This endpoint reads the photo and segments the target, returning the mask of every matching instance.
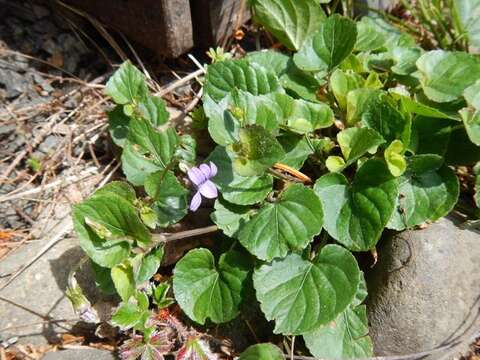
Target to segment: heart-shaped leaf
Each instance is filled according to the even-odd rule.
[[[197,323],[204,324],[207,317],[216,323],[222,323],[231,320],[238,314],[243,292],[250,269],[249,261],[238,252],[230,251],[221,255],[217,265],[211,252],[206,249],[200,248],[189,251],[176,265],[174,270],[173,287],[176,300],[184,312]]]
[[[233,169],[233,162],[234,158],[233,154],[227,152],[225,148],[217,146],[206,160],[214,162],[220,170],[212,180],[218,187],[224,199],[232,203],[240,205],[250,205],[262,201],[272,189],[273,180],[270,175],[244,177],[237,174]]]
[[[417,66],[421,75],[420,79],[425,95],[430,99],[437,102],[449,102],[457,99],[462,95],[464,90],[480,78],[480,60],[470,54],[463,52],[450,52],[442,50],[435,50],[424,53],[417,61]]]
[[[249,347],[241,354],[238,360],[284,360],[284,356],[281,350],[276,346],[270,343],[266,343],[262,344],[256,344]]]
[[[118,104],[131,104],[136,103],[145,98],[148,91],[145,81],[145,76],[134,66],[129,61],[125,61],[109,80],[106,85],[105,93],[113,98],[114,101]]]
[[[348,185],[348,181],[343,175],[336,173],[327,174],[318,179],[314,188],[322,203],[324,214],[324,227],[332,237],[350,249],[356,251],[365,251],[374,247],[379,239],[385,226],[393,213],[398,193],[398,188],[396,180],[390,173],[385,162],[375,159],[370,159],[363,163],[355,175],[352,185]]]
[[[137,186],[143,185],[145,179],[149,174],[166,168],[171,162],[179,144],[179,138],[176,132],[173,128],[168,128],[163,131],[157,131],[146,121],[143,120],[131,119],[127,143],[122,154],[122,168],[127,177],[128,181]]]
[[[223,99],[229,92],[235,88],[249,92],[254,95],[259,95],[281,90],[277,77],[274,72],[265,68],[255,64],[251,64],[245,59],[239,60],[227,60],[215,63],[208,66],[205,81],[204,93],[216,101]]]
[[[321,7],[312,0],[253,0],[252,4],[255,20],[261,24],[290,50],[297,50],[301,48],[305,40],[313,31],[317,30],[322,21],[325,19],[325,15]]]
[[[459,182],[453,171],[449,167],[442,165],[443,159],[437,155],[417,155],[409,158],[407,170],[405,174],[398,179],[399,185],[399,196],[397,200],[396,209],[391,218],[387,226],[397,230],[401,230],[421,224],[426,221],[434,221],[449,213],[457,201],[459,193]]]
[[[300,184],[296,184],[290,186],[281,196],[279,200],[273,204],[268,203],[263,206],[240,231],[239,235],[239,239],[242,245],[253,254],[260,259],[269,261],[277,257],[285,257],[289,250],[302,250],[311,242],[314,236],[320,233],[322,227],[323,217],[322,207],[312,190]]]
[[[101,266],[110,268],[121,262],[128,256],[131,244],[135,240],[141,245],[149,244],[151,237],[150,233],[138,216],[136,210],[130,201],[125,199],[118,195],[106,191],[102,193],[95,194],[87,200],[74,206],[73,211],[74,226],[82,248],[92,260]]]
[[[291,253],[283,259],[278,259],[268,264],[263,265],[254,272],[253,279],[256,292],[262,310],[268,320],[275,320],[275,333],[298,335],[308,332],[335,319],[352,301],[357,290],[359,282],[359,269],[355,259],[349,251],[337,245],[326,245],[312,261],[305,260],[299,255]]]
[[[354,47],[357,36],[357,29],[355,24],[351,19],[335,14],[326,19],[321,25],[319,31],[306,41],[300,51],[294,55],[294,63],[301,69],[307,71],[329,71],[339,64],[350,54]]]
[[[187,214],[187,196],[188,192],[178,181],[174,174],[170,171],[165,170],[150,174],[146,179],[144,184],[146,193],[154,200],[154,202],[152,207],[157,215],[157,225],[161,227],[166,227],[179,221]]]

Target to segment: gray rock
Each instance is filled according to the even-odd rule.
[[[6,98],[12,98],[16,97],[25,92],[29,89],[29,83],[26,79],[26,77],[14,71],[4,69],[0,68],[0,83],[4,85],[6,92]]]
[[[71,349],[67,350],[46,353],[42,360],[111,360],[118,359],[111,352],[103,350],[93,349]]]
[[[396,355],[414,353],[432,349],[461,335],[464,340],[472,330],[480,327],[480,322],[478,318],[480,301],[480,274],[478,267],[480,260],[480,235],[476,231],[459,229],[457,221],[452,218],[444,218],[422,230],[405,231],[382,242],[378,247],[379,261],[375,267],[366,274],[369,292],[368,305],[369,320],[371,325],[370,332],[373,339],[376,355]],[[463,350],[461,346],[452,350],[454,355]],[[433,359],[440,360],[438,353]],[[472,322],[477,325],[472,327]]]

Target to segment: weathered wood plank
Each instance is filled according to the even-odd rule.
[[[62,0],[66,3],[76,7],[88,13],[106,25],[120,31],[135,41],[155,51],[159,56],[176,57],[193,48],[193,32],[189,0]]]
[[[231,35],[234,30],[250,18],[250,14],[248,8],[247,0],[191,0],[192,18],[194,30],[195,45],[199,47],[207,47],[216,44],[223,44],[227,37]]]

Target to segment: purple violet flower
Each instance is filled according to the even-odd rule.
[[[214,199],[218,196],[218,192],[216,186],[210,179],[214,177],[217,173],[217,166],[212,162],[208,164],[202,164],[198,167],[193,167],[188,170],[188,177],[196,187],[197,191],[193,197],[190,204],[190,211],[196,211],[200,207],[202,200],[202,196],[209,199]]]

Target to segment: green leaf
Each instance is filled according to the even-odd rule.
[[[199,248],[189,251],[176,265],[174,270],[173,287],[176,300],[188,317],[198,323],[203,324],[208,317],[215,323],[222,323],[232,320],[239,312],[239,306],[242,300],[242,295],[251,266],[246,258],[236,251],[230,251],[221,255],[217,265],[212,254],[206,249]]]
[[[146,193],[154,200],[153,207],[158,219],[158,226],[162,227],[166,227],[180,221],[187,213],[188,204],[187,203],[187,196],[188,192],[178,181],[173,172],[164,170],[150,174],[146,179],[144,184]]]
[[[95,278],[95,286],[101,290],[104,294],[108,295],[112,295],[116,294],[116,290],[111,277],[111,268],[102,267],[91,260],[90,262]]]
[[[158,127],[166,123],[169,118],[169,114],[166,108],[164,100],[158,97],[152,96],[147,96],[146,99],[139,103],[139,107],[140,111],[144,118],[148,120],[154,127]]]
[[[179,138],[176,132],[173,128],[168,128],[163,131],[157,131],[147,121],[133,119],[130,124],[130,128],[128,136],[128,142],[125,146],[122,156],[122,168],[126,176],[128,181],[137,186],[143,185],[146,177],[150,174],[159,170],[163,170],[170,164],[179,145]]]
[[[472,110],[468,108],[464,108],[459,112],[461,116],[467,133],[470,140],[476,145],[480,146],[480,110]]]
[[[214,206],[215,210],[211,215],[212,220],[223,232],[226,235],[233,238],[236,238],[240,228],[243,227],[250,218],[251,214],[251,211],[249,207],[231,204],[219,197],[215,202]]]
[[[128,301],[129,298],[134,294],[136,286],[135,285],[135,280],[132,266],[129,262],[125,262],[115,266],[111,270],[111,276],[115,287],[119,295],[123,301]]]
[[[300,184],[296,184],[289,187],[274,204],[268,203],[262,206],[259,212],[252,217],[241,229],[239,235],[239,242],[259,259],[270,261],[276,257],[285,257],[290,250],[296,251],[303,250],[312,240],[314,236],[319,234],[322,228],[323,216],[322,207],[312,190]]]
[[[398,179],[399,185],[399,196],[397,200],[396,210],[387,226],[397,230],[401,230],[421,224],[427,221],[434,221],[448,214],[452,209],[457,201],[459,193],[459,182],[453,171],[448,166],[442,165],[442,158],[437,155],[416,155],[408,159],[408,165],[406,173]]]
[[[477,48],[480,48],[480,0],[454,0],[454,14],[459,18],[463,31],[467,33],[469,42],[472,45]]]
[[[279,40],[283,44],[291,50],[299,50],[308,36],[317,29],[325,18],[325,15],[321,7],[312,0],[252,0],[252,6],[255,20],[261,24]]]
[[[355,259],[349,251],[337,245],[326,245],[316,257],[311,261],[306,260],[297,254],[291,253],[283,259],[277,259],[256,269],[253,276],[254,286],[262,310],[268,320],[275,320],[275,333],[296,335],[305,333],[331,321],[347,308],[353,299],[359,284],[359,269]]]
[[[228,111],[214,101],[208,95],[204,97],[204,102],[203,106],[205,113],[209,120],[208,123],[208,130],[210,135],[215,142],[220,145],[225,146],[236,142],[239,138],[240,122]],[[222,102],[228,102],[225,98]]]
[[[160,309],[164,308],[169,306],[175,302],[176,301],[172,298],[167,297],[168,291],[169,293],[170,286],[167,282],[163,282],[154,287],[153,294],[152,293],[153,301],[157,306]]]
[[[112,110],[107,112],[108,119],[109,123],[109,132],[112,139],[115,144],[120,147],[123,147],[126,141],[128,134],[130,118],[124,114],[123,110],[123,106],[118,105]]]
[[[340,146],[343,155],[346,161],[346,166],[352,164],[362,156],[368,152],[375,152],[378,146],[385,142],[382,136],[375,130],[367,128],[359,128],[353,127],[340,131],[337,135],[337,140]]]
[[[383,94],[382,91],[376,89],[360,88],[349,91],[347,95],[347,124],[350,126],[361,120],[364,112],[369,109],[378,104]]]
[[[136,197],[136,193],[134,188],[128,183],[124,181],[112,181],[101,188],[95,191],[94,196],[105,195],[109,195],[118,196],[122,198],[132,204],[134,204]]]
[[[164,250],[163,245],[157,247],[145,256],[141,255],[139,266],[134,270],[135,278],[135,283],[140,284],[144,282],[149,280],[155,275],[161,264],[164,254]]]
[[[135,239],[141,246],[150,243],[151,236],[148,230],[137,215],[136,210],[131,203],[119,196],[111,194],[100,194],[95,195],[83,202],[74,206],[73,211],[74,226],[82,248],[92,260],[101,266],[110,268],[116,265],[122,261],[128,256],[130,249],[130,245]]]
[[[452,125],[456,123],[445,119],[433,118],[430,117],[416,116],[412,123],[412,134],[409,149],[416,154],[432,154],[445,155],[447,149],[450,141]]]
[[[258,51],[247,53],[246,58],[251,64],[256,64],[265,68],[271,70],[279,77],[284,74],[287,70],[288,64],[290,61],[291,57],[283,53],[273,50],[261,50],[263,51]]]
[[[457,113],[453,114],[449,112],[447,112],[442,109],[436,108],[405,96],[401,96],[400,98],[402,106],[406,112],[408,112],[427,117],[443,119],[450,119],[454,120],[459,121],[458,115]]]
[[[399,140],[394,140],[385,150],[384,155],[388,168],[393,176],[398,177],[402,175],[405,171],[407,166],[405,158],[403,154],[405,150],[403,143]]]
[[[238,60],[228,60],[215,63],[208,66],[205,81],[204,93],[216,101],[223,99],[229,92],[235,88],[249,92],[254,95],[266,94],[272,92],[279,91],[280,87],[278,79],[274,72],[265,68],[251,63],[244,59]]]
[[[384,46],[386,42],[386,38],[383,32],[379,31],[378,27],[374,26],[374,24],[366,18],[362,18],[361,20],[356,23],[358,33],[355,46],[355,50],[360,51],[370,51],[378,49]]]
[[[296,169],[300,169],[310,154],[313,154],[314,150],[310,144],[306,137],[287,133],[280,135],[277,139],[280,143],[285,151],[285,155],[281,163]]]
[[[143,311],[139,309],[136,303],[132,302],[126,302],[122,303],[115,313],[112,316],[112,321],[113,325],[117,326],[124,330],[130,329],[139,323],[143,314]]]
[[[388,144],[395,140],[401,140],[404,144],[409,144],[411,132],[411,121],[407,118],[399,111],[395,107],[386,97],[379,101],[375,101],[368,106],[362,115],[362,122],[368,127],[377,131],[385,139]]]
[[[145,76],[134,66],[129,61],[125,61],[120,67],[112,76],[106,84],[105,93],[113,98],[116,104],[126,104],[137,103],[145,97],[148,91],[145,81]]]
[[[304,340],[307,347],[313,356],[321,358],[350,359],[366,358],[373,355],[373,344],[371,339],[368,335],[368,321],[366,311],[366,306],[362,305],[354,307],[350,305],[346,310],[338,316],[335,320],[328,324],[320,327],[316,330],[303,335]]]
[[[270,167],[284,157],[285,153],[280,144],[275,137],[262,127],[255,125],[251,125],[239,130],[240,142],[234,145],[236,152],[238,156],[233,163],[233,169],[238,175],[245,176],[249,176],[262,175],[266,169]]]
[[[330,172],[341,172],[346,166],[345,160],[342,157],[338,156],[328,156],[328,157],[325,162],[325,165]]]
[[[417,66],[420,72],[420,79],[425,95],[430,99],[437,102],[449,102],[458,99],[466,88],[475,83],[476,80],[480,79],[480,61],[472,55],[462,52],[449,52],[442,50],[434,50],[425,53],[417,61]]]
[[[350,91],[363,87],[365,81],[362,76],[350,70],[345,71],[340,69],[336,69],[330,77],[330,87],[336,99],[340,109],[345,110],[347,105],[347,96]]]
[[[268,343],[264,343],[262,344],[256,344],[249,347],[241,354],[238,360],[285,360],[282,351],[276,346],[272,344]]]
[[[308,39],[298,53],[294,54],[294,61],[298,68],[307,71],[329,71],[342,62],[352,51],[356,41],[357,35],[357,31],[355,23],[351,20],[335,13],[322,23],[318,32]]]
[[[287,121],[287,125],[291,131],[301,134],[306,134],[314,131],[318,129],[330,127],[333,123],[334,119],[334,115],[332,109],[326,104],[309,102],[302,100],[295,100],[295,104],[293,113]]]
[[[375,159],[371,159],[364,162],[357,172],[351,185],[343,175],[336,173],[327,174],[317,180],[314,189],[321,201],[324,213],[324,227],[332,237],[353,251],[366,251],[372,249],[378,241],[385,226],[393,213],[398,195],[398,186],[396,180],[390,173],[386,164],[382,161]]]
[[[227,152],[223,147],[217,146],[210,155],[207,160],[215,163],[220,171],[212,180],[218,187],[224,199],[232,203],[240,205],[249,205],[257,203],[263,200],[272,189],[273,180],[270,175],[244,177],[239,175],[233,171],[233,155]]]
[[[285,73],[280,76],[280,83],[289,93],[293,93],[298,97],[311,102],[318,102],[317,93],[323,83],[323,81],[318,74],[314,74],[303,71],[296,66],[291,58]]]
[[[474,84],[465,89],[463,94],[468,104],[477,110],[480,110],[480,80],[477,80]]]
[[[409,75],[417,70],[416,63],[418,59],[422,54],[422,49],[417,47],[399,47],[401,46],[393,48],[390,52],[392,57],[395,63],[391,68],[392,72],[399,75]]]

